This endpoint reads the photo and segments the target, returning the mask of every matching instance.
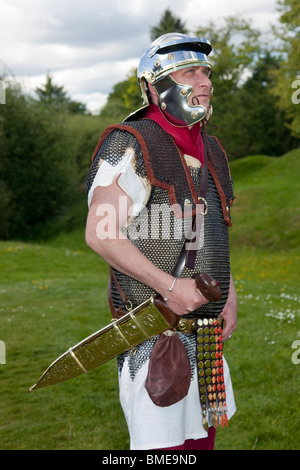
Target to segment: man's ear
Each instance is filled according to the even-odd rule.
[[[149,91],[151,94],[151,99],[152,103],[157,104],[158,102],[157,94],[153,86],[149,82],[148,87]]]

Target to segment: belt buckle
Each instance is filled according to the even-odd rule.
[[[193,333],[195,330],[195,320],[191,319],[183,318],[181,318],[178,323],[176,327],[176,329],[178,332],[185,333]]]

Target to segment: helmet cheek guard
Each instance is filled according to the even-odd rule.
[[[171,75],[168,75],[155,83],[153,85],[158,97],[158,105],[161,112],[167,121],[177,127],[185,127],[188,125],[192,125],[204,119],[208,115],[208,110],[203,106],[198,103],[191,105],[189,104],[188,99],[193,91],[193,87],[189,85],[180,84],[175,81]]]

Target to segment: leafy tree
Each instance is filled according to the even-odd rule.
[[[142,106],[141,91],[137,79],[137,72],[134,68],[127,76],[127,78],[123,81],[118,83],[113,87],[113,91],[109,94],[107,102],[103,109],[101,110],[100,115],[101,118],[108,118],[112,121],[119,121],[124,119],[131,113]]]
[[[209,23],[207,27],[201,27],[196,31],[196,35],[200,37],[205,37],[209,39],[213,47],[213,51],[209,56],[209,60],[212,65],[212,81],[214,89],[214,95],[212,101],[214,112],[212,121],[219,129],[212,132],[219,137],[226,149],[230,149],[229,157],[233,159],[244,155],[244,149],[241,145],[245,139],[245,134],[249,131],[241,126],[240,116],[243,112],[242,110],[243,104],[240,100],[238,94],[240,88],[247,78],[252,75],[258,58],[260,53],[259,32],[251,27],[251,22],[242,18],[232,17],[228,17],[223,19],[223,24],[219,26],[213,22]],[[254,132],[251,128],[250,133]]]
[[[213,50],[208,59],[212,62],[214,82],[225,91],[231,91],[237,88],[244,79],[245,73],[250,74],[254,67],[261,49],[259,39],[260,35],[259,31],[252,28],[251,22],[245,19],[236,17],[226,17],[222,26],[217,26],[214,22],[210,22],[207,27],[201,27],[196,31],[196,35],[208,38],[213,46]]]
[[[234,148],[237,148],[238,156],[245,155],[262,154],[275,156],[279,156],[287,152],[292,147],[292,139],[290,133],[282,124],[286,117],[284,111],[278,109],[277,105],[277,100],[272,91],[276,78],[276,72],[280,67],[280,60],[269,53],[271,52],[267,52],[258,59],[258,60],[252,75],[236,92],[236,97],[239,103],[236,112],[236,122],[235,127],[240,131],[235,136]]]
[[[281,65],[280,58],[262,47],[259,32],[251,27],[251,22],[242,18],[227,17],[221,27],[213,23],[197,31],[197,35],[209,38],[214,49],[209,57],[213,67],[212,81],[214,88],[214,95],[212,102],[214,109],[214,115],[212,121],[218,128],[212,132],[217,135],[228,151],[231,159],[253,154],[261,153],[271,155],[281,155],[294,146],[294,142],[289,131],[282,125],[287,118],[286,112],[277,108],[277,98],[273,95],[272,90],[276,83],[276,77]]]
[[[300,82],[300,4],[298,0],[278,0],[278,8],[281,13],[280,21],[282,26],[273,30],[277,36],[281,41],[281,47],[280,51],[283,56],[283,61],[277,75],[277,82],[274,88],[274,92],[277,97],[279,107],[286,112],[289,119],[287,124],[296,138],[300,139],[300,114],[299,112]]]
[[[0,232],[0,238],[22,238],[31,236],[35,227],[44,223],[66,208],[75,197],[78,184],[76,165],[74,165],[73,156],[66,144],[65,121],[64,115],[60,114],[52,107],[41,107],[39,103],[23,94],[19,85],[15,83],[10,83],[6,90],[6,105],[0,107],[0,145],[1,161],[0,192],[0,211],[1,215]]]
[[[151,27],[150,36],[152,41],[159,37],[159,36],[167,33],[176,32],[187,34],[187,30],[184,23],[182,23],[181,19],[177,17],[176,18],[168,7],[164,12],[158,25]]]

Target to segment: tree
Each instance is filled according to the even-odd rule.
[[[277,108],[277,100],[272,91],[274,85],[276,80],[276,72],[280,67],[280,59],[273,56],[267,50],[258,60],[251,76],[247,80],[236,92],[236,97],[239,103],[235,112],[236,122],[235,127],[240,130],[238,134],[239,138],[235,137],[234,147],[238,149],[239,155],[247,155],[260,154],[276,156],[281,156],[291,148],[292,140],[290,133],[286,127],[282,125],[286,118],[285,112]]]
[[[6,87],[7,105],[0,107],[0,152],[1,156],[0,193],[0,238],[26,238],[31,236],[35,228],[55,216],[65,208],[74,200],[78,186],[78,180],[77,169],[74,163],[74,156],[66,143],[65,120],[65,115],[57,112],[52,106],[46,107],[22,93],[21,87],[16,83],[11,83]]]
[[[79,102],[73,101],[69,98],[63,86],[58,86],[53,83],[53,78],[48,74],[46,77],[46,82],[43,87],[39,87],[35,90],[40,102],[44,104],[48,107],[53,107],[58,110],[67,112],[75,114],[77,113],[84,114],[88,114],[87,109],[85,104]]]
[[[44,103],[47,106],[51,106],[60,107],[65,106],[69,103],[69,99],[67,98],[67,94],[64,90],[62,86],[55,85],[51,76],[48,74],[46,77],[46,82],[43,88],[36,88],[36,92],[38,96],[40,102]]]
[[[245,148],[243,144],[246,132],[252,132],[252,128],[248,130],[241,126],[240,116],[243,112],[243,104],[240,100],[238,94],[240,88],[247,78],[252,75],[261,50],[259,39],[259,32],[251,27],[251,22],[242,18],[232,17],[228,17],[223,19],[223,24],[218,25],[213,22],[209,23],[207,27],[201,27],[196,31],[196,35],[200,37],[205,37],[209,39],[213,48],[212,52],[209,56],[209,60],[212,65],[212,81],[214,89],[214,95],[212,101],[214,110],[212,122],[218,126],[218,130],[213,132],[219,137],[225,148],[230,149],[229,157],[233,159],[244,155]]]
[[[246,74],[250,75],[252,71],[261,50],[259,39],[260,35],[259,31],[252,28],[251,22],[242,18],[232,17],[228,17],[223,20],[225,23],[218,27],[214,22],[210,22],[207,27],[201,27],[196,31],[196,35],[208,38],[213,46],[213,49],[209,59],[213,66],[213,73],[214,81],[225,90],[233,90],[237,88],[243,80]]]
[[[142,106],[141,91],[137,79],[137,72],[134,68],[127,76],[127,78],[123,81],[118,83],[113,87],[113,91],[109,94],[108,99],[106,105],[102,109],[100,113],[100,118],[108,118],[112,121],[117,121],[125,119],[128,115],[134,111]]]
[[[280,68],[277,74],[277,83],[274,88],[274,92],[277,97],[279,108],[285,111],[289,119],[288,126],[295,137],[300,139],[300,115],[299,111],[300,97],[300,7],[300,3],[296,0],[280,0],[278,3],[278,8],[281,13],[280,20],[282,27],[274,29],[275,33],[280,40],[282,45],[280,51],[284,57]]]
[[[184,23],[182,23],[181,19],[177,17],[176,18],[168,7],[163,14],[161,18],[160,23],[156,26],[151,27],[150,33],[150,37],[152,41],[159,37],[159,36],[167,33],[176,32],[180,33],[187,34],[187,30]]]

